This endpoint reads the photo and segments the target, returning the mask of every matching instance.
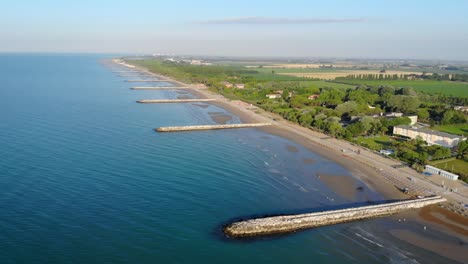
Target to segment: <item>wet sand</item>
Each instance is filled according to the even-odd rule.
[[[299,152],[299,149],[296,147],[291,145],[287,145],[286,148],[289,152],[295,153]]]
[[[316,175],[321,181],[331,188],[334,192],[343,197],[347,199],[351,200],[355,199],[358,192],[359,192],[358,187],[360,187],[359,181],[358,181],[352,177],[341,175],[334,175],[321,173]]]
[[[232,116],[227,114],[223,112],[208,112],[208,113],[212,120],[218,124],[225,124],[233,118]]]
[[[458,243],[455,241],[441,241],[413,231],[404,229],[396,229],[388,231],[393,236],[414,246],[422,248],[436,253],[449,259],[463,263],[468,263],[468,246],[462,243]]]
[[[423,208],[419,210],[419,216],[423,219],[429,222],[437,224],[442,224],[446,228],[452,231],[457,234],[461,234],[468,237],[468,218],[455,213],[440,207],[432,205],[433,206],[428,206]]]
[[[210,106],[206,104],[194,104],[196,103],[192,104],[192,105],[202,108],[207,108]]]
[[[186,99],[193,99],[193,97],[189,96],[180,95],[175,98],[179,99],[183,99],[181,100]]]

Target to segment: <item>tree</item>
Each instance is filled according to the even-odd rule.
[[[323,103],[324,105],[333,106],[337,105],[343,102],[343,100],[345,97],[345,92],[339,89],[329,89],[321,92],[320,97],[316,100]]]
[[[435,159],[442,159],[450,156],[451,152],[450,149],[442,147],[440,147],[433,153],[432,157]]]
[[[459,143],[457,147],[457,151],[459,156],[460,155],[463,159],[465,156],[466,155],[468,155],[468,140],[464,140],[460,142]]]
[[[401,87],[400,93],[403,95],[412,96],[416,96],[417,94],[415,90],[411,87],[403,87],[402,89]]]
[[[350,134],[354,137],[361,135],[365,132],[365,130],[361,122],[359,121],[357,121],[347,126],[346,129]]]
[[[466,123],[467,121],[467,119],[465,115],[461,112],[453,110],[448,110],[444,112],[441,122],[443,124],[449,124]]]
[[[422,108],[418,110],[417,115],[419,119],[423,120],[427,120],[430,116],[430,115],[429,111],[425,108]]]
[[[314,119],[314,126],[320,129],[323,129],[324,127],[324,123],[325,123],[324,121],[327,117],[327,115],[323,113],[320,113],[316,115]]]
[[[358,107],[358,105],[356,102],[352,101],[350,101],[337,105],[337,107],[335,109],[339,115],[347,114],[351,114],[356,112]]]
[[[328,122],[326,129],[330,134],[332,136],[336,137],[341,135],[343,131],[342,126],[340,123],[336,122],[330,122],[329,124]]]
[[[311,114],[312,113],[306,112],[308,113],[304,113],[299,117],[299,121],[301,125],[306,126],[310,126],[312,123],[314,119],[313,118]]]
[[[401,112],[410,114],[412,113],[416,113],[420,104],[420,102],[418,98],[414,96],[399,95],[395,95],[395,96],[390,97],[387,103],[387,107],[388,106],[394,111],[401,111]]]
[[[394,87],[390,85],[384,85],[379,87],[379,91],[378,92],[380,96],[381,96],[385,94],[389,94],[394,95],[395,93],[395,89],[396,91],[395,87]]]

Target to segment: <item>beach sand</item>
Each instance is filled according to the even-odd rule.
[[[409,195],[404,194],[382,176],[381,172],[402,173],[389,165],[396,162],[388,161],[378,155],[344,141],[335,139],[323,134],[290,122],[275,114],[259,109],[253,111],[232,103],[221,95],[213,93],[205,89],[194,89],[188,90],[198,98],[213,98],[218,100],[210,103],[226,110],[240,118],[243,123],[268,122],[275,124],[272,126],[257,128],[267,133],[285,138],[299,144],[316,153],[344,167],[350,171],[353,177],[330,175],[324,175],[322,180],[327,186],[338,194],[346,198],[353,199],[358,191],[358,180],[362,181],[369,188],[379,193],[389,200],[410,198]],[[421,223],[457,238],[464,243],[468,243],[468,235],[464,232],[460,232],[461,228],[468,229],[468,217],[458,215],[456,222],[452,212],[436,206],[413,211],[407,216],[413,221]],[[457,261],[465,260],[467,255],[465,247],[455,247],[446,241],[429,240],[417,234],[413,234],[411,230],[393,230],[392,235],[409,243]],[[344,153],[342,149],[359,149],[361,153],[358,158],[354,152]],[[186,84],[172,80],[176,85],[189,86]],[[443,249],[451,247],[450,252]],[[287,151],[295,152],[292,148]]]

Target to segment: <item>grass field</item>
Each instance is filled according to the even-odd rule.
[[[397,87],[412,87],[417,90],[423,92],[431,94],[442,93],[440,94],[450,95],[458,97],[468,98],[468,83],[454,82],[444,81],[422,80],[381,80],[383,81],[375,80],[350,80],[348,81],[339,81],[357,85],[362,84],[372,86],[391,85]]]
[[[468,174],[468,162],[465,161],[460,159],[450,158],[449,159],[436,161],[435,162],[431,162],[431,166],[432,165],[439,168],[456,174],[464,175]]]
[[[433,129],[440,131],[458,135],[468,135],[468,124],[454,124],[450,125],[443,125],[435,126]]]
[[[390,146],[391,146],[392,139],[390,137],[386,136],[366,137],[359,136],[361,137],[357,137],[354,141],[358,144],[366,147],[373,150],[379,150],[384,149]]]
[[[257,80],[260,81],[300,81],[307,80],[307,78],[302,78],[294,76],[281,75],[277,74],[273,74],[270,72],[258,72],[260,73],[252,74],[242,74],[243,77],[252,77]]]

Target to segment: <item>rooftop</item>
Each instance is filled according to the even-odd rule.
[[[427,129],[428,128],[423,128],[413,127],[405,125],[400,125],[395,127],[406,129],[408,130],[422,132],[428,134],[435,135],[447,138],[454,139],[458,138],[462,138],[464,137],[439,131]]]

